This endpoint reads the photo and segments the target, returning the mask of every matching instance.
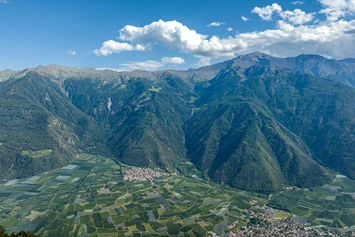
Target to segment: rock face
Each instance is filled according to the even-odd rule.
[[[110,155],[125,163],[142,167],[156,166],[188,172],[191,163],[201,171],[205,177],[239,188],[262,192],[273,192],[286,185],[296,185],[302,187],[318,186],[327,182],[332,178],[331,170],[337,170],[355,179],[355,77],[355,62],[351,59],[339,61],[327,59],[316,55],[303,55],[293,58],[277,58],[259,53],[253,53],[211,66],[185,71],[167,71],[151,72],[139,71],[129,72],[99,71],[92,69],[69,68],[53,65],[16,72],[7,70],[0,72],[0,148],[1,178],[20,178],[62,166],[81,150],[92,153]]]

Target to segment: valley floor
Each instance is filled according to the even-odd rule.
[[[308,189],[300,189],[294,187],[273,195],[270,199],[269,205],[285,209],[296,215],[296,221],[302,223],[308,223],[315,227],[324,227],[344,233],[349,233],[354,232],[355,228],[355,181],[348,178],[342,175],[337,175],[332,183],[321,187]]]
[[[266,196],[239,191],[225,189],[221,186],[195,178],[190,178],[174,174],[168,174],[160,170],[144,169],[117,164],[111,159],[105,157],[86,154],[81,154],[66,167],[22,180],[13,180],[0,185],[0,226],[4,226],[8,232],[24,230],[30,230],[35,232],[40,236],[80,236],[85,237],[98,236],[102,237],[115,236],[204,236],[208,235],[221,236],[226,236],[230,233],[237,233],[242,226],[246,226],[248,221],[253,218],[260,222],[260,217],[279,219],[289,219],[290,213],[278,211],[265,205],[268,201]],[[335,185],[324,187],[330,191],[323,190],[322,203],[315,201],[316,195],[306,194],[302,200],[298,200],[301,191],[286,191],[272,196],[273,203],[287,205],[291,211],[299,215],[297,221],[313,217],[313,210],[325,211],[325,208],[339,210],[328,212],[328,216],[318,214],[313,220],[313,224],[327,224],[330,217],[335,223],[334,216],[340,216],[338,223],[354,224],[352,211],[355,207],[353,201],[351,191],[344,188],[344,192],[334,192],[335,186],[344,186],[338,181]],[[330,203],[338,201],[343,199],[347,206],[342,208],[340,204],[333,204],[333,209]],[[344,178],[343,185],[347,184],[353,187]],[[314,204],[307,204],[307,200],[314,202]],[[297,211],[304,206],[304,212]],[[320,206],[327,202],[329,206]],[[341,213],[347,213],[344,218]],[[290,204],[284,201],[290,200]]]
[[[78,158],[72,161],[70,165],[58,170],[41,174],[24,180],[16,180],[0,185],[0,222],[8,231],[29,230],[36,232],[40,236],[146,236],[205,236],[209,230],[223,236],[228,230],[236,230],[246,224],[244,209],[252,209],[256,205],[265,201],[256,199],[251,203],[250,198],[246,192],[237,192],[224,190],[198,180],[177,175],[171,175],[161,172],[146,171],[148,176],[146,180],[138,175],[140,182],[134,179],[128,180],[134,172],[128,171],[132,169],[137,173],[139,168],[125,166],[123,172],[121,166],[108,158],[85,154],[81,154]]]

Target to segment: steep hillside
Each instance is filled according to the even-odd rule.
[[[202,84],[196,89],[202,93],[201,99],[197,101],[197,108],[193,116],[188,122],[186,127],[188,155],[193,162],[207,174],[216,180],[228,183],[234,186],[246,189],[268,191],[279,188],[286,183],[301,186],[318,185],[329,180],[330,176],[323,166],[330,167],[354,178],[354,168],[355,140],[353,136],[355,120],[355,90],[340,83],[330,80],[317,78],[290,70],[261,66],[254,66],[249,68],[237,70],[230,69],[223,72],[210,82]]]
[[[93,69],[68,68],[56,65],[42,66],[17,72],[7,70],[0,72],[0,126],[3,130],[0,134],[0,179],[20,178],[65,165],[79,150],[109,155],[124,163],[146,167],[158,166],[171,170],[186,172],[191,168],[191,163],[201,170],[204,177],[236,187],[249,190],[264,192],[276,191],[287,185],[306,187],[321,185],[331,180],[333,169],[355,179],[355,137],[355,90],[352,86],[353,60],[336,61],[313,55],[302,55],[298,57],[282,59],[259,53],[254,53],[215,65],[186,71],[171,70],[154,72],[137,71],[131,72],[98,71]],[[332,79],[323,79],[318,77],[327,77]]]
[[[178,163],[185,160],[186,155],[186,150],[184,144],[184,136],[183,125],[190,114],[190,101],[194,94],[191,92],[192,86],[185,81],[176,77],[169,73],[165,73],[154,81],[141,79],[133,79],[121,84],[110,83],[104,84],[100,81],[94,81],[85,79],[81,80],[67,80],[64,87],[68,92],[69,97],[74,105],[97,120],[100,123],[104,124],[109,127],[112,132],[112,136],[108,138],[107,143],[115,157],[121,161],[128,164],[144,166],[156,165],[169,168],[176,167]]]
[[[79,149],[84,149],[94,144],[100,137],[92,137],[93,133],[100,129],[97,123],[91,118],[72,105],[60,87],[48,78],[39,75],[32,72],[19,79],[8,80],[0,84],[0,91],[1,95],[0,100],[0,125],[1,129],[0,138],[0,178],[19,178],[24,177],[48,170],[63,166],[74,156]]]

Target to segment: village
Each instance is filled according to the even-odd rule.
[[[123,179],[126,181],[144,181],[148,180],[151,182],[157,178],[158,178],[164,175],[164,176],[168,175],[168,173],[160,171],[156,171],[152,169],[148,168],[130,167],[132,168],[122,168]]]
[[[240,230],[234,232],[232,231],[228,232],[227,237],[250,237],[254,236],[263,237],[276,237],[304,236],[302,237],[311,236],[328,236],[326,237],[344,236],[328,229],[318,229],[310,227],[304,226],[306,225],[296,223],[293,217],[289,217],[285,219],[276,218],[272,218],[272,215],[269,213],[277,211],[273,209],[268,207],[265,213],[259,213],[255,214],[254,212],[247,210],[243,211],[249,216],[251,224],[246,226],[241,227]],[[207,236],[210,237],[219,237],[215,232],[209,232]]]
[[[252,225],[243,227],[239,231],[235,232],[229,232],[228,237],[258,236],[263,237],[271,237],[276,236],[280,237],[293,236],[341,236],[333,231],[328,230],[324,230],[316,229],[309,227],[305,227],[304,225],[295,223],[294,219],[291,217],[285,220],[279,219],[270,219],[264,215],[259,217],[264,221],[259,224]]]

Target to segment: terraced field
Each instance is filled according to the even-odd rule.
[[[284,191],[271,197],[270,203],[285,207],[287,209],[292,213],[298,216],[297,219],[301,222],[307,222],[314,226],[324,226],[343,231],[355,230],[355,181],[338,174],[333,183],[322,187],[309,190],[307,189],[295,191]]]
[[[30,230],[35,232],[40,236],[103,236],[205,236],[207,231],[213,231],[222,236],[230,229],[234,230],[246,224],[243,213],[244,209],[258,210],[255,206],[262,204],[265,200],[254,197],[252,203],[248,193],[225,190],[198,179],[192,179],[177,175],[165,175],[153,181],[123,181],[121,166],[108,158],[85,154],[81,154],[78,158],[72,161],[67,167],[22,180],[16,180],[0,185],[0,223],[9,231]],[[352,213],[352,209],[347,210]]]

